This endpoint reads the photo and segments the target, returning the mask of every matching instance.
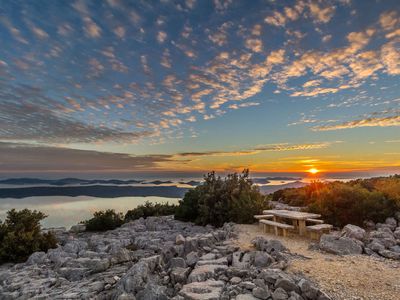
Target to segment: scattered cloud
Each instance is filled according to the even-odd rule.
[[[389,116],[387,117],[372,117],[351,121],[341,123],[332,125],[327,125],[317,126],[312,128],[313,131],[327,131],[347,129],[353,128],[368,127],[383,127],[396,126],[400,126],[400,116]]]

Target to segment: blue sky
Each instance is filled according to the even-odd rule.
[[[3,172],[129,172],[177,170],[181,171],[238,170],[247,167],[258,172],[302,172],[314,167],[326,172],[365,170],[396,172],[400,165],[400,11],[398,1],[365,1],[357,0],[317,1],[306,0],[282,1],[187,0],[183,1],[57,1],[41,0],[37,1],[1,1],[0,6],[0,165]]]

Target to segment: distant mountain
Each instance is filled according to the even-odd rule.
[[[143,182],[145,183],[158,185],[165,184],[170,184],[174,182],[167,180],[169,181],[154,180],[156,181],[147,182]]]
[[[185,181],[180,181],[179,184],[184,184],[192,186],[197,186],[201,184],[201,182],[199,181],[195,181],[191,180],[193,181],[183,182]]]
[[[74,178],[67,178],[52,180],[47,179],[29,178],[12,178],[10,179],[0,180],[0,184],[15,185],[43,185],[43,184],[59,186],[70,185],[82,185],[105,184],[109,184],[118,185],[131,184],[140,183],[144,180],[118,180],[114,179],[108,180],[97,179],[89,180]]]
[[[287,188],[296,188],[306,186],[307,184],[300,181],[298,181],[294,182],[280,185],[271,185],[261,186],[259,187],[261,192],[264,194],[268,194],[273,193],[279,190]]]
[[[89,186],[80,186],[62,187],[48,186],[9,188],[0,188],[0,198],[23,198],[37,196],[88,196],[104,198],[109,198],[131,196],[155,196],[173,198],[182,198],[188,189],[186,188],[181,188],[174,186],[121,186],[99,185],[91,185]]]
[[[265,178],[251,178],[251,181],[255,184],[266,184],[270,182],[270,181]]]

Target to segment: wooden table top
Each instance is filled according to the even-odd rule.
[[[313,213],[303,212],[294,211],[284,210],[264,210],[263,213],[265,214],[269,214],[280,217],[292,219],[303,220],[310,218],[317,218],[321,217],[321,215]]]

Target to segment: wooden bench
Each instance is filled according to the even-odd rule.
[[[324,222],[323,220],[317,219],[308,218],[307,220],[306,218],[306,222],[308,222],[318,224],[323,224]]]
[[[273,215],[254,215],[254,218],[258,220],[263,219],[272,219],[273,217]]]
[[[273,215],[269,215],[266,214],[262,215],[254,215],[254,218],[258,220],[267,219],[273,219]],[[259,226],[262,230],[263,224],[259,222]]]
[[[318,225],[307,226],[307,230],[310,234],[310,238],[314,240],[319,240],[323,233],[330,233],[331,230],[333,226],[329,224],[316,224]]]
[[[259,221],[264,227],[264,232],[272,232],[276,234],[274,235],[279,235],[279,231],[281,231],[283,236],[286,237],[287,235],[287,231],[290,229],[294,229],[294,226],[286,224],[273,221],[269,220],[262,219]]]

